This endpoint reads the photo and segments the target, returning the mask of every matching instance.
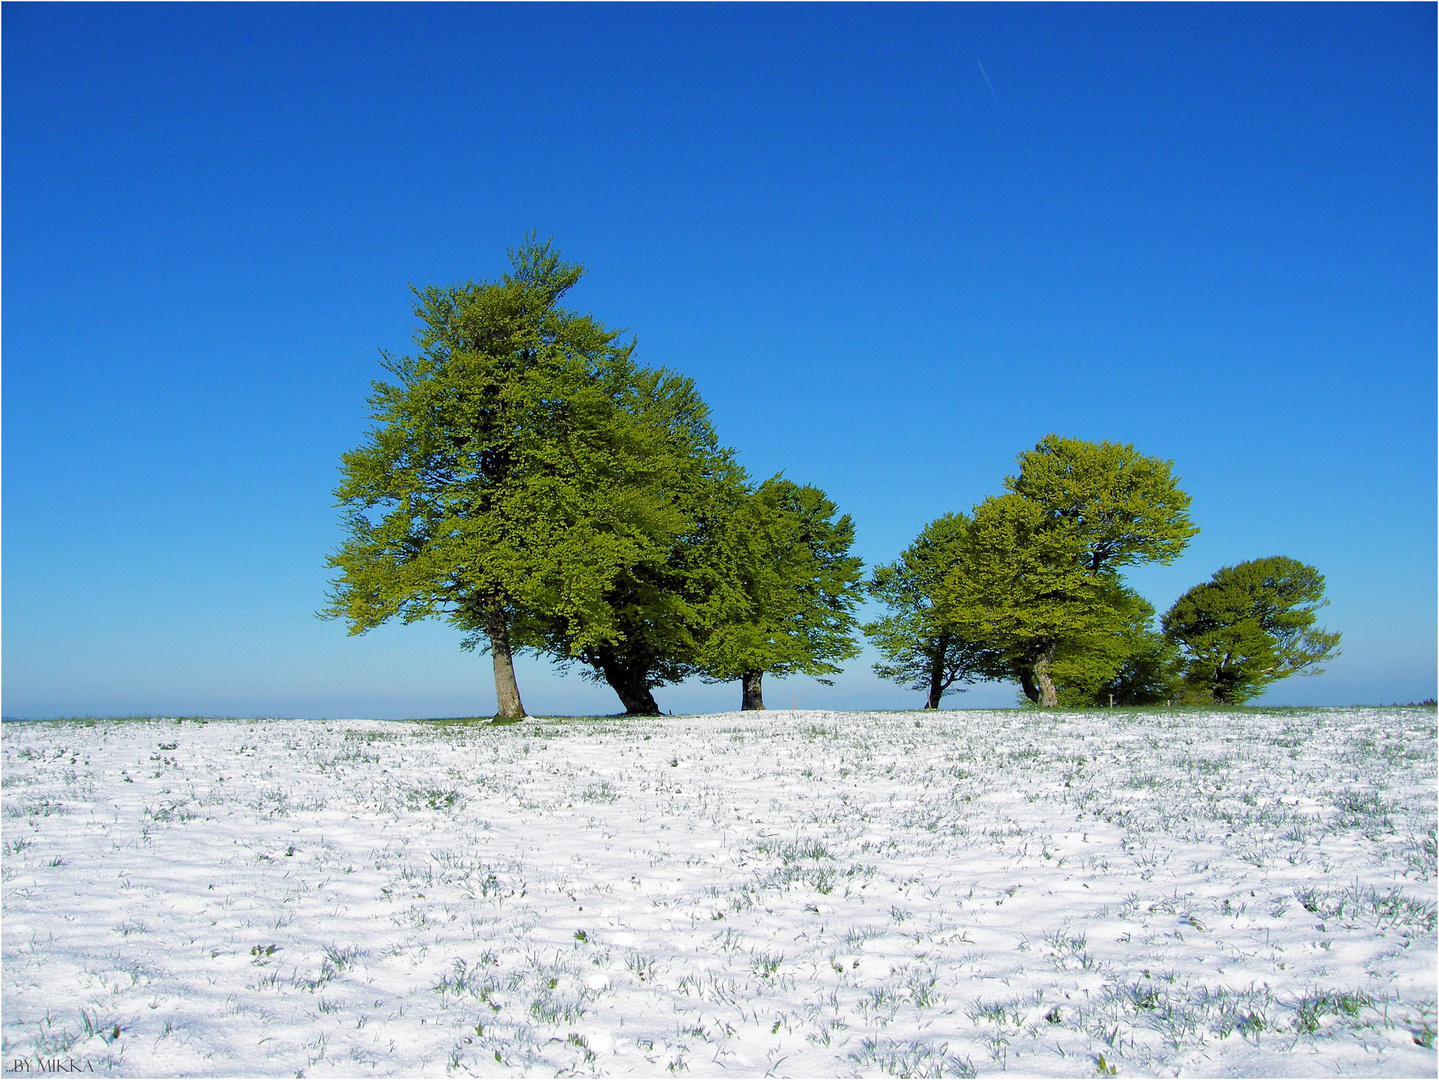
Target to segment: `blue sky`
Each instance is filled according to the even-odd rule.
[[[891,560],[928,520],[998,492],[1017,455],[1048,432],[1124,443],[1174,462],[1202,531],[1179,561],[1129,576],[1160,610],[1223,564],[1280,553],[1315,564],[1329,579],[1325,624],[1344,633],[1344,654],[1323,676],[1279,682],[1263,701],[1300,704],[1408,701],[1436,693],[1435,9],[1432,5],[806,6],[7,5],[3,17],[3,712],[10,716],[141,713],[421,716],[492,712],[490,667],[443,625],[387,626],[357,639],[316,617],[340,531],[332,497],[340,454],[359,442],[379,348],[405,352],[414,325],[407,286],[499,275],[506,250],[533,228],[589,269],[572,303],[638,335],[640,360],[691,375],[748,470],[821,485],[855,520],[866,563]],[[908,708],[921,696],[875,679],[864,655],[829,689],[805,678],[766,686],[770,705]],[[612,712],[613,693],[527,660],[520,685],[531,712]],[[665,709],[737,708],[738,687],[690,685],[656,691]],[[989,684],[946,699],[947,706],[1012,705],[1016,689]]]

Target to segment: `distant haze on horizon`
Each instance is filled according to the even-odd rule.
[[[495,277],[530,228],[589,269],[569,304],[637,335],[639,361],[693,377],[722,438],[757,481],[777,473],[822,487],[854,521],[866,565],[891,561],[928,521],[999,492],[1018,455],[1048,433],[1123,443],[1173,462],[1201,531],[1177,562],[1125,575],[1160,612],[1223,565],[1283,553],[1324,572],[1331,602],[1319,622],[1344,634],[1343,653],[1322,676],[1277,682],[1255,705],[1416,702],[1436,695],[1436,9],[1431,5],[1253,6],[9,5],[3,6],[3,714],[10,716],[154,714],[415,717],[493,712],[491,665],[443,624],[388,625],[359,638],[317,617],[341,532],[333,498],[341,454],[361,441],[379,351],[408,352],[414,325],[409,287]],[[921,705],[923,694],[877,680],[868,648],[829,688],[805,677],[764,683],[771,708],[896,709]],[[538,715],[618,712],[612,690],[528,657],[517,668],[526,707]],[[738,685],[659,687],[662,709],[700,713],[738,708]],[[946,707],[1013,706],[1018,687],[986,683],[945,697]]]

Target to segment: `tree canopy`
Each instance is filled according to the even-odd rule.
[[[863,562],[848,553],[854,541],[854,524],[818,487],[798,485],[777,475],[749,494],[738,504],[724,531],[721,553],[733,585],[731,609],[725,618],[716,619],[703,647],[705,677],[710,681],[742,681],[742,710],[763,709],[762,678],[767,672],[781,678],[802,673],[823,682],[841,670],[836,663],[859,653],[853,634]]]
[[[1005,485],[1012,492],[1043,510],[1046,527],[1068,534],[1077,545],[1084,568],[1089,574],[1145,563],[1167,564],[1184,551],[1190,538],[1200,531],[1188,518],[1189,496],[1179,489],[1169,461],[1140,455],[1133,446],[1106,442],[1094,443],[1050,434],[1029,451],[1019,454],[1020,474],[1006,478]]]
[[[1101,602],[1114,616],[1103,632],[1066,638],[1058,650],[1053,666],[1059,705],[1071,707],[1154,704],[1172,698],[1178,673],[1178,652],[1154,626],[1156,612],[1152,604],[1130,588],[1111,581]]]
[[[992,497],[975,507],[969,537],[944,582],[941,604],[946,618],[966,640],[982,642],[1002,654],[1002,671],[1019,682],[1026,695],[1037,704],[1050,707],[1059,703],[1054,663],[1065,641],[1087,640],[1118,631],[1122,616],[1105,602],[1112,592],[1113,576],[1089,572],[1080,535],[1072,528],[1056,527],[1044,506],[1015,494]]]
[[[624,449],[629,497],[660,512],[664,527],[652,531],[643,554],[619,566],[596,595],[596,605],[564,620],[541,616],[549,654],[563,666],[580,664],[585,677],[611,685],[628,713],[651,714],[660,712],[651,690],[704,672],[703,647],[715,628],[743,608],[744,597],[720,550],[727,523],[745,497],[745,477],[729,450],[720,446],[704,404],[690,380],[663,371],[634,372],[631,391],[623,400],[632,439]]]
[[[973,522],[964,514],[948,514],[927,525],[895,562],[874,567],[868,591],[889,609],[889,613],[862,628],[881,655],[873,670],[881,677],[926,693],[924,709],[938,709],[944,694],[955,685],[994,677],[1002,664],[1002,653],[993,643],[980,637],[966,637],[951,617],[945,585],[952,570],[960,565]]]
[[[392,381],[377,381],[369,401],[372,426],[360,448],[344,455],[338,498],[348,535],[328,563],[337,572],[324,616],[345,619],[356,634],[392,619],[444,618],[466,632],[465,645],[492,652],[500,715],[524,715],[512,660],[517,651],[529,649],[611,685],[628,713],[658,713],[652,688],[693,676],[740,680],[757,703],[762,673],[830,675],[855,651],[851,635],[860,562],[849,554],[854,526],[821,491],[776,478],[753,491],[730,450],[720,445],[702,398],[689,378],[636,365],[632,340],[560,305],[584,271],[532,236],[510,253],[512,270],[498,279],[416,290],[416,355],[383,358]]]
[[[1294,675],[1320,674],[1320,665],[1338,654],[1340,634],[1315,627],[1316,611],[1325,605],[1323,576],[1313,567],[1280,555],[1221,568],[1210,580],[1187,591],[1163,617],[1164,635],[1181,649],[1183,661],[1183,683],[1191,700],[1240,705],[1275,681]]]
[[[1102,648],[1102,638],[1135,641],[1124,629],[1132,621],[1134,607],[1117,574],[1124,567],[1148,563],[1168,563],[1178,556],[1198,529],[1188,518],[1189,496],[1179,489],[1170,461],[1140,455],[1131,445],[1089,442],[1050,435],[1019,457],[1020,473],[1005,480],[1011,492],[1039,514],[1023,541],[1045,567],[1050,579],[1027,606],[1026,632],[1017,638],[1012,653],[1014,669],[1027,696],[1040,706],[1059,704],[1059,686],[1054,665],[1067,653],[1071,672],[1077,657],[1087,658],[1081,685],[1098,675],[1097,663],[1107,654],[1115,661],[1114,675],[1125,660],[1114,648]]]
[[[931,524],[897,564],[877,570],[870,588],[893,612],[866,628],[884,658],[875,670],[885,677],[929,685],[928,705],[935,706],[948,682],[963,678],[1013,678],[1035,704],[1052,707],[1062,701],[1092,700],[1100,692],[1139,695],[1140,654],[1159,662],[1150,607],[1122,584],[1118,571],[1133,564],[1172,561],[1197,531],[1187,516],[1189,497],[1178,488],[1169,462],[1142,456],[1133,447],[1049,436],[1018,458],[1020,473],[1005,480],[1008,493],[979,502],[970,516],[950,515]],[[1130,682],[1108,688],[1130,664]]]
[[[370,402],[373,426],[362,446],[344,455],[338,496],[348,535],[328,564],[338,570],[324,615],[345,619],[356,634],[390,619],[446,618],[493,655],[500,716],[524,715],[512,663],[514,649],[543,647],[560,624],[571,649],[596,648],[623,635],[610,598],[625,570],[663,553],[686,523],[655,485],[643,482],[660,466],[646,453],[655,440],[633,398],[662,381],[635,368],[629,345],[593,318],[563,309],[558,303],[584,272],[532,238],[510,254],[513,270],[498,280],[416,290],[417,355],[383,358],[394,382],[376,381]]]

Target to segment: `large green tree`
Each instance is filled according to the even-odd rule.
[[[511,660],[518,648],[542,649],[556,625],[567,626],[570,648],[594,647],[623,635],[608,598],[623,571],[663,550],[683,523],[654,488],[634,481],[652,470],[643,457],[648,438],[629,403],[643,377],[631,360],[632,347],[593,318],[561,308],[560,300],[584,272],[532,237],[511,253],[512,271],[497,280],[417,290],[417,354],[383,359],[394,381],[376,381],[370,400],[372,427],[361,447],[344,455],[338,496],[348,536],[328,562],[337,572],[324,615],[347,620],[351,633],[361,633],[395,616],[406,622],[440,616],[468,633],[467,643],[492,653],[499,716],[525,715]]]
[[[1140,455],[1132,445],[1089,442],[1050,434],[1018,458],[1020,473],[1005,479],[1006,488],[1043,510],[1047,527],[1065,532],[1079,545],[1084,569],[1092,574],[1145,563],[1167,564],[1179,555],[1199,529],[1187,517],[1191,498],[1178,487],[1178,479],[1172,475],[1172,462]]]
[[[850,554],[855,529],[848,515],[836,517],[839,508],[817,487],[802,486],[776,476],[742,499],[729,519],[718,548],[719,557],[727,562],[729,582],[722,592],[731,598],[727,611],[718,612],[702,646],[706,681],[741,681],[741,710],[763,709],[762,678],[767,672],[781,678],[803,673],[823,682],[841,670],[835,662],[857,655],[853,611],[859,597],[862,561]]]
[[[1164,661],[1152,631],[1142,628],[1154,611],[1123,585],[1119,571],[1134,564],[1172,561],[1197,531],[1187,516],[1189,497],[1179,489],[1169,462],[1140,455],[1133,447],[1049,436],[1019,457],[1020,473],[1006,478],[1007,494],[980,502],[969,517],[954,514],[931,525],[900,562],[876,572],[872,586],[893,612],[866,629],[885,657],[878,670],[887,677],[929,684],[931,707],[949,683],[960,678],[1014,678],[1031,701],[1045,707],[1059,705],[1062,686],[1068,700],[1092,701],[1100,692],[1135,698],[1153,691]]]
[[[542,618],[547,650],[563,666],[579,664],[585,677],[609,684],[629,714],[656,714],[660,711],[652,690],[704,672],[704,645],[714,628],[737,616],[745,604],[741,586],[723,554],[723,538],[727,523],[745,498],[746,481],[730,450],[719,445],[705,405],[689,379],[658,370],[634,373],[631,390],[620,399],[629,439],[622,452],[629,465],[625,495],[663,525],[647,533],[648,544],[641,554],[616,567],[605,587],[594,595],[595,605],[563,619]]]
[[[964,636],[947,614],[945,586],[947,577],[964,561],[964,546],[970,537],[971,520],[964,514],[948,514],[928,524],[894,562],[874,567],[868,587],[871,595],[886,606],[888,613],[862,627],[882,658],[873,666],[876,675],[925,693],[925,710],[939,709],[943,695],[955,685],[993,677],[1003,661],[1001,652],[989,643]]]
[[[964,640],[984,646],[1002,658],[998,670],[1019,682],[1028,698],[1045,707],[1058,704],[1058,681],[1055,668],[1063,644],[1091,642],[1120,632],[1124,614],[1112,603],[1119,583],[1111,572],[1089,570],[1081,537],[1073,529],[1055,528],[1044,507],[1013,493],[987,499],[976,507],[966,537],[937,594],[938,615]]]
[[[1183,681],[1191,700],[1209,700],[1219,704],[1240,705],[1273,682],[1289,676],[1321,673],[1321,664],[1339,654],[1340,635],[1315,626],[1317,609],[1325,605],[1323,576],[1314,568],[1289,557],[1275,556],[1219,569],[1210,581],[1188,590],[1163,617],[1163,633],[1183,651]]]
[[[997,551],[1027,549],[1020,563],[1032,568],[1026,580],[1036,583],[1027,601],[1024,587],[1000,608],[1024,606],[1024,616],[1010,619],[1009,648],[1015,673],[1029,699],[1042,706],[1058,705],[1058,687],[1053,667],[1067,641],[1082,641],[1097,634],[1120,633],[1126,621],[1125,603],[1115,606],[1121,568],[1146,563],[1170,563],[1198,531],[1188,517],[1189,496],[1180,490],[1170,462],[1140,455],[1131,445],[1096,443],[1050,435],[1019,457],[1020,472],[1004,481],[1011,494],[1029,508],[1022,513],[995,505]]]

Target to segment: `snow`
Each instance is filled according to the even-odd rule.
[[[1435,1076],[1436,848],[1435,712],[1422,708],[1239,712],[760,713],[668,718],[532,720],[520,724],[195,720],[5,723],[3,733],[3,1049],[7,1070],[19,1059],[129,1075],[660,1074],[775,1076],[1042,1074]]]

